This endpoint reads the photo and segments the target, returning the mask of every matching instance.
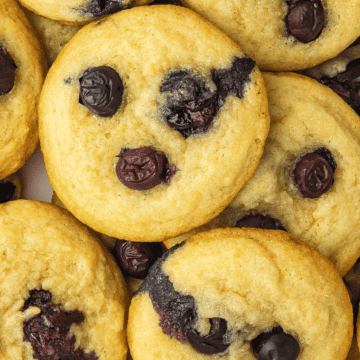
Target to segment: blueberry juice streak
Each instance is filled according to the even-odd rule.
[[[177,244],[169,250],[159,259],[154,264],[150,269],[147,276],[135,295],[144,291],[148,292],[153,304],[154,310],[160,315],[160,321],[159,325],[165,334],[175,338],[182,343],[188,343],[196,350],[201,353],[210,355],[224,353],[230,345],[230,332],[227,328],[227,323],[225,319],[219,318],[211,318],[209,321],[211,326],[209,334],[203,335],[196,330],[195,326],[198,319],[196,309],[195,299],[190,295],[184,295],[174,290],[174,288],[167,275],[162,272],[162,264],[172,252],[176,251],[183,244]]]
[[[49,291],[41,290],[32,290],[21,311],[25,311],[30,307],[38,307],[41,313],[23,321],[23,330],[24,334],[23,341],[29,342],[33,349],[33,358],[40,360],[99,360],[94,351],[86,356],[80,347],[75,349],[76,337],[70,335],[70,328],[73,323],[79,324],[84,321],[84,316],[82,312],[78,310],[66,312],[60,309],[58,306],[51,302],[52,295]]]
[[[160,91],[167,93],[166,103],[162,108],[162,115],[165,121],[174,129],[180,132],[185,139],[192,135],[206,133],[211,128],[214,119],[230,93],[234,93],[239,99],[243,98],[245,84],[250,82],[250,75],[255,66],[255,62],[251,59],[246,57],[242,58],[235,57],[231,69],[212,69],[211,74],[212,80],[217,89],[211,89],[209,85],[202,79],[193,75],[187,71],[176,71],[166,77],[163,81]]]

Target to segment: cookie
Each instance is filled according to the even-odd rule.
[[[72,37],[83,25],[67,25],[63,23],[38,15],[24,7],[22,7],[25,14],[31,23],[38,33],[38,37],[41,41],[46,53],[49,65],[51,65],[61,50]]]
[[[211,21],[219,28],[238,43],[247,54],[255,60],[261,70],[286,71],[303,69],[312,67],[334,57],[349,46],[360,35],[360,25],[358,20],[360,13],[360,0],[349,1],[327,0],[260,0],[239,0],[235,1],[219,0],[185,0],[181,2]]]
[[[260,160],[269,127],[269,118],[265,85],[261,74],[252,60],[246,56],[235,43],[214,26],[192,11],[179,6],[155,5],[126,10],[85,26],[75,35],[61,52],[48,73],[41,96],[39,116],[40,142],[50,183],[65,207],[82,222],[100,233],[122,240],[148,242],[158,242],[188,231],[209,221],[225,208],[251,176]]]
[[[358,115],[360,115],[360,84],[359,80],[360,70],[360,37],[351,46],[342,52],[336,57],[325,62],[315,67],[303,71],[302,74],[309,76],[317,80],[321,83],[329,87],[344,99],[343,100],[355,110]]]
[[[51,355],[57,358],[73,358],[90,360],[105,359],[126,359],[127,349],[125,326],[125,316],[128,304],[128,296],[124,279],[113,258],[94,236],[68,212],[53,205],[30,200],[17,200],[0,205],[1,259],[0,301],[2,326],[0,331],[1,357],[5,359],[44,359]]]
[[[304,360],[308,359],[333,360],[345,359],[351,344],[353,329],[351,304],[345,285],[332,263],[319,252],[285,232],[256,229],[244,229],[228,228],[199,233],[171,249],[151,268],[148,276],[132,298],[129,311],[128,334],[129,348],[133,359],[208,359],[210,354],[212,359],[271,359]]]
[[[0,23],[1,27],[0,36],[0,118],[2,130],[0,136],[1,153],[0,158],[0,179],[3,179],[20,169],[33,152],[38,144],[38,121],[37,110],[41,88],[44,80],[46,69],[46,61],[40,44],[34,34],[34,30],[14,0],[5,0],[0,2]]]
[[[284,229],[317,249],[332,261],[342,276],[346,274],[360,256],[360,210],[360,194],[358,180],[360,176],[360,119],[346,103],[330,89],[314,80],[301,75],[289,73],[263,73],[267,85],[271,120],[270,130],[261,161],[253,176],[224,211],[204,228],[228,227],[262,227],[270,229]],[[166,246],[170,246],[187,237],[183,234],[182,239],[169,240]]]
[[[33,12],[44,17],[54,20],[63,22],[69,25],[78,25],[83,24],[132,7],[149,4],[152,0],[65,0],[61,1],[43,0],[42,1],[36,0],[20,0],[23,6],[24,6]]]

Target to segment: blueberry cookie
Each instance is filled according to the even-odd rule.
[[[46,61],[40,44],[34,34],[34,30],[17,4],[14,0],[2,0],[0,4],[0,112],[0,124],[2,130],[0,134],[0,179],[3,179],[20,169],[33,152],[38,144],[38,119],[37,110],[41,88],[44,80],[46,69]]]
[[[256,227],[285,230],[316,248],[333,262],[342,276],[346,274],[360,256],[360,183],[360,119],[350,107],[330,89],[314,80],[301,75],[289,73],[263,73],[267,85],[271,123],[270,131],[260,163],[253,176],[226,209],[204,228],[229,227]],[[168,241],[167,248],[186,237],[182,235],[182,239],[174,239]]]
[[[67,25],[63,23],[38,15],[24,7],[22,7],[25,14],[37,32],[38,33],[38,37],[41,41],[46,53],[49,65],[51,65],[61,50],[71,38],[83,25]]]
[[[0,205],[0,227],[1,237],[0,246],[1,262],[0,299],[1,317],[0,340],[0,358],[5,359],[72,359],[91,360],[110,359],[126,359],[127,349],[125,326],[125,318],[128,302],[128,295],[123,277],[110,253],[97,241],[85,227],[66,211],[50,204],[29,200],[18,200]]]
[[[65,207],[82,222],[96,231],[118,239],[133,241],[157,242],[186,232],[209,221],[228,205],[253,173],[260,159],[269,127],[269,118],[265,85],[261,74],[253,60],[246,56],[234,42],[214,26],[189,9],[170,5],[153,5],[126,10],[85,26],[75,35],[61,52],[48,73],[40,99],[40,142],[50,183]]]
[[[246,53],[255,60],[261,70],[273,70],[280,71],[297,70],[312,67],[334,57],[350,45],[360,35],[360,24],[358,20],[360,13],[360,0],[354,0],[349,1],[343,0],[242,0],[230,1],[226,0],[182,0],[184,5],[196,11],[211,21],[239,44]]]
[[[358,115],[360,115],[360,37],[352,45],[341,53],[336,57],[325,62],[313,68],[307,69],[302,72],[305,75],[312,77],[321,83],[329,87],[340,96],[355,110]]]
[[[60,1],[46,0],[20,0],[23,6],[24,6],[33,12],[44,17],[54,20],[63,22],[70,25],[76,25],[83,24],[132,7],[149,4],[152,0],[64,0]]]
[[[342,279],[331,262],[316,250],[283,231],[229,228],[212,230],[194,235],[186,241],[173,247],[160,258],[150,270],[149,274],[132,299],[129,312],[128,333],[129,349],[134,360],[147,359],[167,360],[188,359],[237,359],[331,360],[344,360],[350,347],[353,332],[352,309],[348,293]]]

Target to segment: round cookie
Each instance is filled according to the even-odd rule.
[[[281,228],[316,248],[332,261],[342,276],[346,274],[360,256],[360,194],[358,180],[360,176],[360,119],[352,109],[330,89],[305,76],[289,73],[263,73],[267,85],[271,123],[270,131],[260,163],[252,177],[228,207],[216,218],[202,228],[193,231],[201,231],[205,229],[221,227],[248,226],[258,227],[253,221],[260,223],[264,221],[269,228],[277,229]],[[318,177],[320,191],[312,198],[302,189],[298,190],[294,183],[304,184],[304,178],[292,178],[292,174],[298,174],[304,171],[309,178],[308,187],[317,186],[314,180]],[[304,166],[306,159],[299,161],[304,154],[316,152],[312,156],[320,159],[322,163],[311,162]],[[183,234],[181,237],[167,241],[165,246],[169,247],[189,236]]]
[[[329,87],[334,91],[360,115],[360,83],[359,79],[360,71],[360,37],[351,46],[342,52],[336,57],[325,62],[313,68],[307,69],[301,72],[304,75],[310,76],[325,85]]]
[[[234,1],[220,0],[185,0],[181,2],[211,21],[231,38],[235,40],[246,53],[255,60],[261,70],[285,71],[305,69],[314,66],[334,57],[350,45],[360,35],[360,25],[358,21],[360,13],[360,0],[349,1],[345,0],[252,0],[238,0]]]
[[[77,25],[84,24],[89,22],[126,9],[133,7],[149,4],[152,0],[65,0],[61,1],[45,0],[20,0],[23,6],[37,14],[50,19],[63,22],[72,25]]]
[[[41,146],[50,183],[68,210],[84,223],[99,232],[118,239],[150,242],[172,237],[209,221],[225,208],[253,173],[260,159],[269,127],[269,119],[265,83],[254,62],[244,54],[235,43],[214,26],[190,10],[177,6],[154,5],[126,10],[85,26],[75,35],[61,52],[48,73],[41,96],[39,116]],[[96,96],[106,88],[104,81],[110,81],[107,106],[101,105],[102,98]]]
[[[306,360],[311,359],[325,360],[345,359],[351,344],[353,329],[351,304],[345,285],[332,263],[319,252],[283,231],[228,228],[199,233],[171,249],[150,269],[150,273],[132,299],[129,311],[128,336],[130,352],[134,360],[146,359],[209,359],[239,359],[243,360],[266,359]]]
[[[14,0],[5,0],[0,3],[0,111],[1,132],[0,137],[1,152],[0,157],[0,179],[3,179],[20,169],[36,148],[38,141],[38,119],[37,110],[41,88],[44,80],[46,69],[46,61],[41,47],[34,34],[34,30],[17,4]]]
[[[126,359],[127,351],[125,317],[128,304],[128,295],[124,279],[113,258],[88,230],[66,211],[50,204],[29,200],[17,200],[0,205],[1,259],[0,302],[1,312],[0,349],[1,359],[42,359],[52,355],[58,358],[79,358],[88,360],[107,359]]]
[[[51,65],[61,50],[72,37],[83,25],[75,26],[77,25],[67,25],[63,23],[38,15],[24,7],[22,7],[25,14],[37,32],[46,52],[47,57],[49,65]]]

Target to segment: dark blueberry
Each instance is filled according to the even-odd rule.
[[[182,1],[176,0],[156,0],[149,4],[150,5],[173,5],[182,6],[184,5],[180,2]]]
[[[320,82],[321,83],[329,87],[339,95],[349,105],[360,115],[360,59],[355,59],[348,64],[345,71],[339,74],[332,78],[324,76],[325,77],[321,77]]]
[[[265,229],[280,230],[284,230],[286,231],[279,220],[273,218],[268,215],[261,214],[257,213],[252,213],[254,214],[249,214],[244,216],[236,222],[235,228],[236,227],[243,228],[241,227],[250,228],[258,228]]]
[[[143,292],[148,292],[153,304],[154,309],[160,317],[159,324],[165,334],[175,338],[182,343],[186,343],[188,342],[183,334],[181,324],[184,313],[189,309],[195,309],[195,299],[190,295],[184,295],[176,291],[168,276],[162,271],[162,265],[168,257],[171,254],[181,247],[183,243],[174,246],[163,254],[150,268],[147,276],[134,296]]]
[[[12,182],[8,181],[0,181],[0,203],[4,203],[10,201],[14,199],[14,195],[15,193],[16,187]]]
[[[114,115],[122,103],[123,91],[124,90],[122,81],[118,73],[112,68],[105,66],[86,69],[80,80],[80,95],[79,102],[84,105],[93,113],[102,117],[108,117]]]
[[[4,48],[0,46],[0,95],[3,95],[9,92],[13,88],[15,81],[15,71],[17,67],[15,63],[10,55]]]
[[[92,14],[94,18],[98,18],[118,12],[128,7],[124,5],[124,0],[115,1],[111,0],[92,0],[84,11],[86,13],[90,13]]]
[[[185,336],[189,342],[198,352],[210,355],[222,353],[226,351],[230,344],[226,338],[227,328],[227,323],[225,319],[219,318],[211,318],[210,323],[211,327],[208,335],[202,335],[195,329],[196,317],[193,310],[189,308],[184,314],[182,318],[182,330]]]
[[[164,79],[161,88],[161,92],[168,92],[167,102],[163,109],[163,115],[168,124],[173,128],[177,130],[186,138],[193,134],[205,133],[208,130],[217,111],[217,97],[216,92],[211,90],[204,80],[194,76],[185,71],[179,71],[173,73]]]
[[[307,198],[316,198],[327,192],[334,182],[334,172],[336,168],[336,163],[330,151],[325,148],[319,148],[319,149],[301,156],[295,161],[292,167],[290,177],[292,182],[297,189],[300,195]]]
[[[316,39],[320,34],[324,26],[324,18],[325,18],[323,6],[320,0],[289,0],[287,2],[289,6],[289,11],[285,18],[285,21],[289,35],[293,35],[297,40],[303,43],[307,43]]]
[[[117,175],[120,181],[126,186],[135,190],[147,190],[152,188],[161,183],[169,184],[172,177],[176,172],[176,168],[169,164],[165,155],[151,148],[139,148],[135,149],[130,149],[122,152],[118,155],[119,159],[116,168]]]
[[[162,256],[163,250],[161,243],[134,242],[122,240],[116,240],[115,246],[113,250],[113,254],[119,266],[124,274],[132,276],[136,278],[144,278],[147,274],[149,269],[158,258]]]
[[[163,80],[160,92],[167,92],[166,104],[162,107],[162,113],[165,120],[172,128],[180,132],[185,139],[191,135],[205,133],[211,128],[213,121],[219,110],[224,103],[226,98],[230,93],[234,93],[237,97],[242,98],[245,84],[250,81],[250,74],[255,66],[255,62],[249,58],[241,58],[235,57],[231,69],[212,69],[211,74],[212,79],[217,89],[212,90],[208,84],[202,79],[193,75],[186,71],[178,71],[171,74]]]
[[[52,296],[50,292],[43,290],[32,290],[29,295],[29,298],[25,301],[24,306],[21,310],[24,311],[31,306],[37,307],[41,310],[40,314],[34,316],[28,319],[23,322],[23,329],[24,335],[23,340],[30,343],[33,349],[33,358],[38,360],[53,359],[91,360],[97,360],[98,358],[94,351],[86,356],[80,347],[75,348],[76,337],[70,335],[70,328],[73,323],[79,324],[84,321],[84,316],[82,312],[78,310],[66,312],[62,310],[56,305],[51,302]]]
[[[284,332],[281,327],[277,327],[262,333],[256,338],[251,342],[252,347],[255,357],[259,360],[296,360],[300,352],[300,347],[296,339],[292,336]]]

